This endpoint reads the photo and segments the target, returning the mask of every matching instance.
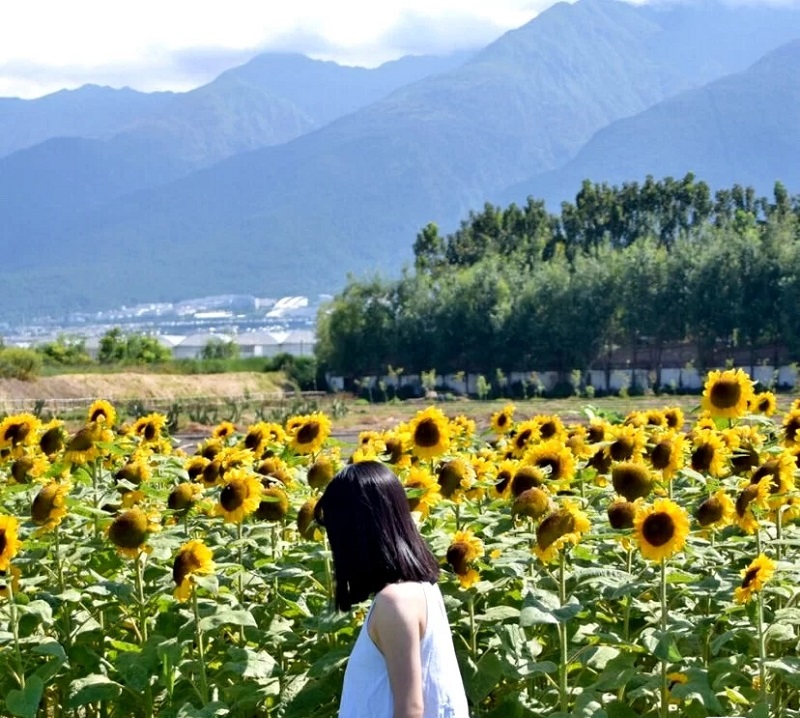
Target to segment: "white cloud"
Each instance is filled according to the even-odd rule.
[[[152,0],[3,0],[0,4],[0,96],[36,96],[65,87],[75,87],[88,82],[141,89],[187,89],[208,81],[220,72],[264,50],[291,50],[350,64],[374,65],[407,53],[440,52],[484,45],[507,30],[524,24],[556,0],[326,0]],[[733,3],[764,2],[786,6],[800,6],[800,0],[728,0]]]
[[[472,28],[465,41],[477,44],[489,41],[507,29],[521,25],[555,0],[392,0],[290,0],[227,0],[140,0],[136,3],[119,0],[29,0],[17,2],[7,1],[0,4],[0,95],[32,96],[61,87],[93,82],[117,85],[128,84],[140,89],[183,89],[204,82],[232,63],[224,63],[227,56],[246,57],[259,51],[276,48],[309,52],[308,48],[291,46],[292,39],[306,38],[309,46],[325,47],[327,58],[355,64],[376,64],[406,52],[410,49],[382,41],[411,20],[418,25],[424,21],[447,38],[431,48],[440,51],[459,48],[459,39],[446,30],[452,25]],[[203,63],[201,70],[184,61],[188,53]],[[417,53],[426,47],[413,47]]]

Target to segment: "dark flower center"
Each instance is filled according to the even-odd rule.
[[[44,487],[35,497],[31,507],[31,515],[32,521],[38,525],[45,523],[49,518],[51,513],[54,508],[54,501],[56,497],[58,487],[54,485]]]
[[[27,483],[29,477],[29,473],[33,466],[33,461],[27,457],[23,457],[13,462],[11,469],[11,473],[14,479],[19,483]]]
[[[700,472],[708,471],[710,468],[715,455],[715,450],[713,446],[709,444],[701,444],[692,452],[691,459],[691,465],[694,470]]]
[[[747,570],[744,576],[741,584],[742,588],[748,588],[752,582],[756,579],[759,573],[759,568],[755,567]]]
[[[460,487],[463,476],[459,466],[454,462],[446,462],[440,469],[438,473],[438,481],[442,495],[446,498],[450,498]]]
[[[589,427],[587,434],[587,441],[590,443],[597,443],[603,440],[605,436],[605,432],[603,426],[593,425]]]
[[[698,508],[696,513],[696,517],[700,525],[705,527],[713,524],[721,520],[723,513],[723,503],[716,497],[712,497],[705,500]]]
[[[645,539],[650,545],[658,547],[665,545],[675,536],[675,525],[671,516],[666,513],[660,512],[651,514],[646,517],[642,525],[642,533]]]
[[[545,550],[561,537],[566,534],[574,531],[575,527],[575,523],[574,516],[567,510],[563,509],[551,514],[542,521],[537,530],[537,544],[540,550]]]
[[[87,428],[84,428],[79,430],[73,438],[69,442],[67,446],[67,450],[70,451],[80,452],[87,451],[93,447],[93,440],[91,431]]]
[[[516,436],[514,441],[515,445],[518,449],[523,449],[531,437],[532,433],[532,429],[526,429]]]
[[[498,493],[503,493],[508,485],[512,477],[511,472],[507,470],[503,470],[497,473],[495,486]]]
[[[202,480],[207,485],[211,485],[215,484],[222,474],[222,469],[221,462],[214,460],[202,469]]]
[[[612,483],[615,491],[629,501],[633,501],[637,498],[648,496],[652,488],[652,480],[646,468],[642,466],[629,464],[616,465],[612,470]]]
[[[762,398],[758,404],[758,412],[764,413],[768,411],[771,407],[771,401],[767,398]]]
[[[596,470],[600,474],[605,474],[611,469],[612,459],[603,449],[598,449],[588,462],[590,466]]]
[[[93,422],[97,421],[102,418],[103,420],[107,421],[108,417],[104,409],[98,408],[90,415],[89,420]]]
[[[228,483],[222,490],[220,494],[220,503],[226,511],[234,511],[242,506],[247,496],[247,488],[244,482],[234,480]]]
[[[798,431],[800,431],[800,419],[796,418],[792,418],[786,426],[785,429],[785,438],[789,441],[795,441],[797,436]]]
[[[47,455],[51,455],[57,452],[62,448],[63,440],[61,432],[58,427],[53,427],[44,433],[40,439],[39,445],[42,451]]]
[[[177,511],[186,511],[194,504],[194,494],[191,486],[184,484],[180,484],[172,490],[168,498],[167,505],[170,510]]]
[[[121,548],[132,549],[140,547],[145,541],[147,534],[147,520],[142,512],[133,510],[125,513],[114,520],[109,530],[109,538],[115,545]]]
[[[424,418],[417,426],[414,433],[414,443],[418,446],[425,448],[430,448],[436,446],[440,440],[440,430],[435,420],[428,418]]]
[[[503,427],[508,423],[509,419],[508,415],[504,413],[502,413],[498,416],[497,421],[497,425],[502,428]]]
[[[245,448],[254,451],[261,443],[264,437],[260,431],[250,431],[246,436],[244,440],[244,444]]]
[[[173,566],[173,580],[179,586],[187,576],[200,568],[200,562],[191,550],[186,550],[179,553],[176,557]]]
[[[268,521],[278,521],[284,519],[288,511],[288,497],[283,491],[275,487],[265,489],[262,495],[262,499],[255,514],[257,519]]]
[[[146,424],[144,428],[143,433],[144,438],[148,441],[152,441],[156,438],[157,434],[156,425],[151,422]]]
[[[547,439],[553,437],[557,432],[557,428],[555,422],[551,421],[547,421],[541,425],[540,430],[540,434],[543,439]]]
[[[538,470],[533,467],[527,466],[523,466],[515,473],[511,481],[511,491],[514,496],[518,497],[523,493],[533,488],[541,486],[543,482],[541,474]]]
[[[30,432],[31,428],[30,425],[25,422],[21,422],[19,423],[15,423],[10,425],[5,432],[4,439],[15,445],[24,440]]]
[[[634,443],[626,438],[620,438],[612,443],[609,447],[611,458],[616,461],[623,461],[632,457],[634,449]]]
[[[560,478],[562,471],[561,460],[557,457],[542,457],[536,461],[536,466],[542,469],[550,469],[549,479],[554,480]]]
[[[739,496],[737,497],[736,506],[736,510],[739,517],[744,517],[749,505],[758,495],[758,486],[755,484],[751,484],[743,489]]]
[[[711,388],[709,394],[709,399],[712,405],[719,409],[729,409],[737,405],[741,397],[741,387],[739,382],[730,380],[718,380]]]
[[[771,477],[770,486],[770,492],[773,494],[779,493],[781,486],[780,479],[779,462],[774,459],[770,459],[760,466],[754,473],[751,480],[751,484],[758,484],[761,479],[767,477]]]
[[[462,542],[458,542],[451,545],[447,550],[446,559],[457,575],[465,575],[468,571],[468,564],[466,560],[469,550],[468,544]]]
[[[731,463],[734,469],[740,473],[745,472],[757,465],[759,458],[757,453],[752,446],[743,446],[731,458]]]
[[[512,509],[513,513],[536,519],[543,515],[549,504],[549,498],[545,491],[538,488],[531,488],[519,494],[513,505]]]
[[[669,440],[664,440],[656,445],[651,452],[650,457],[653,467],[659,470],[663,470],[669,466],[673,448],[673,443]]]
[[[673,411],[665,412],[665,417],[668,428],[676,429],[681,428],[679,425],[679,418],[677,413]]]
[[[629,502],[616,502],[608,506],[607,513],[611,527],[615,529],[628,529],[633,527],[635,512],[635,508],[633,504]]]
[[[297,434],[297,442],[302,445],[309,444],[313,442],[318,436],[320,432],[320,424],[315,421],[311,421],[302,425]]]
[[[0,530],[0,555],[2,555],[5,551],[8,543],[6,534],[4,530]]]

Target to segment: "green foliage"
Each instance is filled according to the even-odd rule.
[[[494,388],[503,393],[505,372],[535,369],[560,372],[565,391],[569,391],[568,374],[595,366],[612,347],[626,347],[634,366],[645,346],[655,387],[660,384],[661,355],[667,343],[694,343],[700,364],[706,366],[721,347],[752,351],[784,344],[794,357],[800,356],[800,332],[794,318],[800,295],[800,198],[789,199],[778,183],[773,200],[757,197],[752,189],[737,185],[712,196],[707,185],[690,174],[680,180],[652,180],[615,187],[585,182],[573,204],[565,202],[559,215],[549,215],[541,204],[532,200],[523,208],[512,205],[504,210],[488,205],[478,214],[472,213],[456,232],[442,238],[433,224],[424,228],[414,245],[416,270],[394,282],[354,280],[320,313],[317,352],[322,366],[346,377],[381,376],[387,366],[401,365],[411,374],[434,368],[443,374],[462,370],[497,378]]]
[[[171,352],[168,348],[161,345],[155,337],[138,333],[124,334],[120,328],[116,327],[107,331],[100,340],[98,355],[98,361],[102,364],[120,364],[124,363],[139,364],[151,364],[171,360]]]
[[[228,341],[215,337],[211,337],[201,349],[200,358],[203,360],[227,360],[239,358],[239,347],[233,339]]]
[[[42,358],[35,350],[23,348],[9,347],[5,348],[0,348],[0,378],[11,378],[26,381],[32,380],[38,376],[41,370],[42,364]]]
[[[81,337],[74,337],[61,334],[55,340],[37,346],[36,350],[42,355],[45,363],[68,366],[74,366],[91,363],[92,359],[86,350],[85,340]]]
[[[316,357],[295,356],[288,353],[280,353],[268,360],[264,371],[280,371],[284,373],[289,381],[296,385],[300,391],[316,391],[319,385],[318,378],[318,363]]]

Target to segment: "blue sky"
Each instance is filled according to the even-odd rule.
[[[7,0],[0,4],[0,96],[35,97],[64,88],[74,88],[86,83],[133,87],[145,91],[164,89],[185,90],[207,82],[223,70],[242,63],[259,52],[271,50],[294,51],[347,64],[373,66],[405,54],[438,53],[483,46],[507,30],[524,24],[556,0],[265,0],[109,0]],[[799,5],[800,0],[762,0],[784,5]]]

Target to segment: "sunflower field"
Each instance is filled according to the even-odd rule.
[[[0,420],[0,715],[24,718],[154,716],[182,718],[224,716],[335,717],[345,664],[367,607],[343,615],[332,608],[332,566],[324,532],[314,521],[314,502],[340,466],[349,461],[377,460],[389,464],[405,485],[411,509],[442,567],[441,582],[473,717],[800,716],[800,608],[798,604],[800,403],[778,418],[773,394],[755,394],[753,382],[741,369],[709,373],[700,408],[689,417],[673,407],[608,418],[587,410],[585,421],[568,425],[555,415],[520,416],[510,403],[479,430],[473,419],[431,407],[388,431],[362,433],[355,448],[331,439],[331,420],[319,412],[238,428],[224,421],[190,454],[176,449],[161,414],[150,414],[123,425],[109,402],[94,401],[82,427],[19,413]]]

